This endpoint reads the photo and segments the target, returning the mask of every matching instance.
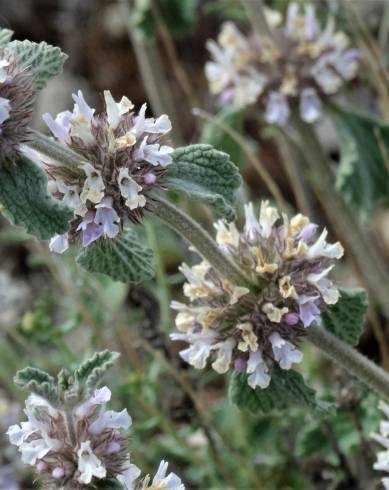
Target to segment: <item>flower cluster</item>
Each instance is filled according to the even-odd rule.
[[[233,23],[228,22],[223,25],[217,43],[211,40],[206,44],[214,60],[207,63],[205,69],[212,93],[220,94],[223,103],[232,102],[239,106],[246,106],[258,102],[264,111],[267,122],[285,126],[290,114],[291,106],[299,106],[300,115],[303,120],[310,123],[316,121],[320,115],[322,97],[337,93],[342,85],[356,76],[360,54],[359,50],[349,48],[349,38],[342,32],[335,32],[334,19],[329,17],[325,29],[321,30],[313,5],[305,4],[304,13],[300,13],[298,4],[293,2],[289,4],[284,24],[280,15],[271,11],[266,12],[277,43],[272,45],[265,36],[260,42],[257,38],[244,36]]]
[[[134,107],[130,100],[124,96],[118,104],[108,90],[104,92],[106,110],[98,115],[86,102],[81,91],[72,96],[75,103],[73,111],[60,112],[54,120],[48,113],[42,117],[56,138],[64,145],[77,152],[85,162],[77,168],[49,165],[47,171],[51,179],[50,190],[74,211],[75,219],[71,222],[69,233],[53,237],[50,244],[51,250],[61,253],[69,247],[69,240],[74,240],[77,235],[82,234],[82,243],[85,248],[100,237],[113,238],[119,233],[122,220],[129,219],[136,223],[141,219],[143,210],[147,209],[150,190],[161,183],[167,167],[172,161],[172,147],[161,144],[161,138],[171,130],[171,123],[167,115],[163,115],[156,119],[146,117],[147,105],[143,105],[138,113],[133,112]]]
[[[340,292],[327,277],[337,259],[342,257],[343,249],[340,243],[330,244],[326,242],[327,229],[316,238],[317,226],[300,213],[290,220],[283,214],[283,224],[278,224],[279,213],[265,201],[261,205],[259,220],[255,215],[252,203],[245,206],[246,223],[243,232],[239,232],[234,223],[227,224],[223,220],[216,223],[216,240],[219,246],[257,286],[257,291],[250,291],[247,287],[234,286],[224,279],[205,261],[191,268],[185,264],[180,268],[187,280],[183,287],[184,294],[189,300],[188,304],[174,301],[171,306],[178,311],[175,324],[180,332],[171,334],[172,339],[190,343],[189,347],[180,352],[181,357],[196,368],[203,369],[210,355],[214,358],[213,369],[219,373],[226,373],[233,362],[236,371],[248,373],[248,384],[253,388],[258,387],[265,388],[270,384],[272,366],[276,363],[283,369],[290,369],[293,363],[301,362],[302,354],[297,348],[298,341],[305,333],[305,329],[315,322],[320,324],[320,312],[326,305],[337,303]]]
[[[27,417],[27,421],[11,426],[7,433],[11,443],[17,446],[22,455],[23,462],[34,467],[47,484],[57,488],[70,487],[75,489],[88,487],[102,479],[116,478],[126,490],[149,489],[184,490],[184,486],[178,476],[173,473],[166,474],[168,464],[163,460],[151,484],[149,475],[141,483],[138,479],[142,471],[131,462],[125,444],[125,438],[121,432],[131,426],[131,419],[126,409],[119,412],[104,409],[112,394],[107,386],[95,390],[92,397],[71,409],[56,408],[45,399],[35,394],[31,394],[26,401],[25,413]]]
[[[377,455],[377,460],[373,467],[377,470],[384,471],[389,473],[389,420],[385,420],[380,423],[380,434],[373,433],[372,438],[382,445],[385,449],[384,451],[380,451]],[[389,405],[382,401],[380,401],[378,407],[383,412],[387,419],[389,419]],[[386,477],[381,480],[385,489],[389,490],[389,477]]]
[[[29,131],[28,126],[32,118],[32,112],[35,99],[35,90],[34,90],[31,77],[27,69],[19,67],[16,61],[8,58],[0,51],[0,159],[2,162],[7,161],[14,161],[20,153],[20,145],[29,141]]]

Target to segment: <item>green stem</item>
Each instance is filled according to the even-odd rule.
[[[254,285],[230,258],[222,252],[211,236],[194,220],[172,204],[160,196],[155,196],[157,202],[154,207],[155,214],[162,220],[194,246],[201,256],[206,260],[224,277],[232,283],[242,286],[251,287]]]
[[[308,329],[307,337],[310,342],[324,352],[326,356],[337,363],[352,375],[356,377],[385,399],[389,399],[389,374],[349,345],[343,342],[322,327],[315,326]]]
[[[38,131],[32,130],[33,139],[28,143],[29,147],[50,158],[60,163],[70,166],[77,167],[83,163],[83,159],[80,155],[51,139]]]

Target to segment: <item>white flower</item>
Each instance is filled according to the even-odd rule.
[[[4,59],[0,59],[0,83],[1,83],[5,82],[8,76],[8,72],[6,68],[11,64],[6,60]]]
[[[101,413],[97,419],[90,425],[89,430],[90,434],[98,434],[107,429],[128,429],[132,423],[132,420],[125,408],[121,412],[117,412],[111,410]]]
[[[216,241],[221,248],[228,249],[228,245],[231,245],[235,247],[238,246],[239,240],[239,233],[234,223],[230,223],[226,224],[223,220],[219,220],[213,225],[217,231],[216,236]]]
[[[245,219],[245,223],[244,230],[250,240],[254,240],[257,233],[260,233],[261,229],[259,222],[255,215],[253,204],[251,203],[244,205]]]
[[[269,338],[272,345],[272,348],[275,359],[279,364],[281,368],[286,370],[290,369],[293,363],[297,363],[301,362],[303,356],[301,352],[295,348],[293,344],[285,340],[276,332],[272,333]]]
[[[262,311],[266,314],[269,320],[275,323],[280,323],[281,320],[284,314],[288,313],[289,309],[286,307],[279,308],[275,306],[271,303],[265,303],[262,307]]]
[[[159,166],[166,167],[172,163],[172,159],[171,155],[174,151],[172,147],[164,145],[154,144],[147,144],[148,136],[146,136],[139,147],[135,152],[135,158],[138,162],[143,160],[154,166]]]
[[[166,474],[168,466],[168,463],[162,460],[160,464],[156,474],[153,479],[151,486],[148,486],[148,478],[146,478],[144,483],[143,488],[147,488],[150,490],[186,490],[180,478],[176,474],[172,472],[167,475]]]
[[[79,482],[85,484],[90,484],[94,476],[100,479],[105,478],[106,474],[106,470],[103,466],[101,462],[95,455],[92,450],[91,446],[91,442],[89,440],[81,443],[80,448],[77,452],[78,460],[78,469],[80,472]]]
[[[258,386],[263,389],[268,387],[270,383],[271,379],[268,373],[269,369],[263,359],[261,352],[258,350],[255,352],[250,352],[249,359],[248,359],[246,372],[250,375],[247,380],[250,387],[254,389]]]
[[[60,446],[60,442],[54,439],[52,439],[47,436],[46,437],[33,440],[29,442],[23,442],[19,447],[19,449],[22,454],[22,461],[26,464],[33,466],[35,465],[38,459],[41,459],[45,456],[52,450],[57,450]]]
[[[135,488],[135,483],[136,479],[140,476],[141,472],[141,471],[136,465],[132,464],[128,461],[128,467],[122,473],[117,476],[117,480],[122,484],[125,490],[134,490]]]
[[[210,355],[216,334],[210,331],[206,332],[195,333],[191,332],[185,333],[173,333],[169,335],[172,340],[181,340],[192,344],[187,349],[180,351],[180,357],[197,369],[203,369],[206,365],[207,360]]]
[[[279,217],[277,209],[269,205],[269,201],[262,201],[261,204],[259,222],[261,229],[261,235],[265,238],[269,237],[273,228],[273,226]]]
[[[9,119],[9,117],[11,109],[11,105],[9,100],[5,98],[1,97],[0,98],[0,124],[1,124],[8,119]]]
[[[79,90],[77,94],[72,94],[72,97],[75,102],[73,113],[70,119],[70,135],[81,139],[84,143],[89,144],[95,143],[95,139],[92,133],[92,127],[93,117],[95,110],[89,106],[86,102],[84,98],[81,90]]]
[[[11,444],[15,445],[19,447],[28,437],[38,431],[38,427],[33,426],[29,421],[25,422],[21,422],[21,424],[16,424],[9,427],[6,433],[8,436]]]
[[[81,418],[90,414],[94,410],[95,406],[104,404],[108,402],[111,398],[111,392],[107,386],[95,390],[93,394],[87,401],[83,403],[78,407],[76,408],[75,412],[76,416],[81,417]]]
[[[320,117],[321,109],[321,103],[320,99],[317,94],[316,90],[312,88],[306,88],[302,90],[300,97],[300,115],[303,120],[308,123],[314,122]]]
[[[104,97],[106,105],[107,116],[109,125],[112,129],[116,129],[119,123],[121,116],[127,113],[134,107],[131,101],[126,97],[122,97],[120,103],[116,103],[113,98],[110,91],[105,90],[104,93]]]
[[[328,233],[327,229],[324,229],[320,236],[314,244],[310,246],[307,253],[307,257],[310,259],[325,257],[339,259],[343,256],[344,250],[342,246],[339,242],[332,244],[327,244],[326,240]]]
[[[118,182],[119,186],[122,197],[126,199],[125,205],[132,210],[146,205],[146,197],[140,194],[142,190],[142,186],[138,185],[136,181],[132,179],[127,168],[123,167],[119,171]]]
[[[213,369],[220,374],[226,373],[230,366],[232,358],[232,353],[236,343],[234,339],[227,339],[227,340],[214,344],[214,349],[217,350],[216,360],[212,364]]]
[[[72,117],[72,113],[69,111],[63,111],[58,114],[54,120],[52,116],[47,113],[43,114],[42,118],[54,136],[60,141],[65,144],[71,144],[70,129],[71,127],[70,120]]]
[[[102,176],[99,170],[95,169],[89,162],[79,166],[84,172],[87,178],[84,183],[84,186],[80,197],[82,202],[84,203],[88,200],[96,204],[100,202],[104,196],[104,192],[105,186]]]
[[[285,126],[289,117],[290,110],[287,98],[283,93],[274,91],[270,91],[266,104],[266,110],[265,117],[267,122],[271,124],[277,124],[281,126]]]
[[[67,250],[69,248],[68,233],[66,233],[62,235],[57,234],[53,237],[50,239],[49,246],[50,251],[61,254]]]
[[[80,198],[80,190],[78,185],[67,185],[60,181],[57,181],[57,185],[58,191],[64,194],[62,201],[75,212],[78,216],[85,216],[87,211],[87,207],[82,202]]]
[[[328,304],[334,304],[339,300],[340,294],[338,290],[330,280],[326,278],[328,274],[332,269],[335,266],[333,265],[318,273],[312,273],[307,275],[307,281],[316,286],[322,295],[324,300]]]

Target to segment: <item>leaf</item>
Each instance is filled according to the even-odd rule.
[[[13,31],[8,29],[2,28],[0,30],[0,50],[4,49],[9,42],[12,37],[13,33]]]
[[[235,216],[235,212],[233,206],[236,192],[241,183],[241,179],[238,169],[232,162],[228,154],[215,150],[211,145],[198,144],[176,149],[173,154],[173,163],[168,167],[167,180],[167,187],[171,190],[185,193],[189,199],[204,201],[214,206],[217,214],[222,216],[229,220],[233,220]]]
[[[96,387],[107,370],[114,365],[120,354],[116,352],[113,352],[106,350],[100,352],[96,352],[92,357],[80,365],[74,372],[74,380],[80,393],[82,393],[86,396],[90,395]]]
[[[331,403],[319,400],[315,397],[315,390],[306,385],[301,374],[293,370],[283,370],[277,366],[274,366],[271,375],[271,381],[269,387],[265,389],[257,388],[255,390],[250,387],[247,382],[247,376],[244,372],[240,374],[236,373],[232,376],[229,395],[231,400],[242,410],[246,409],[254,413],[268,413],[274,410],[284,410],[291,406],[296,406],[310,411],[317,416],[325,416],[333,412],[333,406]]]
[[[233,162],[240,167],[244,160],[244,154],[241,145],[236,142],[218,123],[219,122],[224,126],[231,128],[241,134],[243,127],[243,111],[234,107],[225,107],[215,116],[216,122],[208,122],[204,125],[200,139],[201,143],[211,145],[218,150],[223,151],[228,154]]]
[[[49,239],[56,234],[62,234],[66,232],[68,228],[68,222],[73,216],[72,211],[56,200],[47,192],[47,178],[43,171],[37,167],[34,163],[25,157],[21,157],[14,165],[0,165],[0,202],[4,209],[4,213],[9,220],[16,225],[21,225],[30,233],[43,240]]]
[[[336,186],[349,204],[360,212],[362,216],[369,216],[374,210],[378,202],[384,199],[388,200],[389,196],[389,127],[382,124],[377,120],[366,115],[337,109],[331,112],[339,133],[341,149],[341,159],[337,174]]]
[[[138,235],[134,230],[127,229],[113,240],[105,239],[100,239],[81,252],[76,261],[89,272],[106,274],[114,280],[126,283],[138,283],[150,279],[154,276],[153,257],[152,251],[145,245],[141,241]]]
[[[54,378],[44,371],[37,368],[27,367],[17,372],[14,378],[14,383],[24,389],[26,389],[41,396],[54,404],[58,399],[58,395]]]
[[[34,84],[37,89],[42,89],[50,79],[62,72],[63,65],[67,58],[66,54],[62,52],[60,48],[49,45],[45,42],[37,43],[28,40],[20,41],[16,40],[9,43],[5,48],[5,55],[13,57],[23,66],[28,67],[33,76]]]
[[[341,296],[337,303],[331,306],[324,311],[321,316],[324,325],[330,332],[343,341],[353,346],[357,345],[360,337],[363,332],[365,318],[368,306],[368,299],[367,292],[362,289],[354,289],[352,290],[341,290]]]

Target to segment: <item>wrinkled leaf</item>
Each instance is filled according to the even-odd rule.
[[[5,52],[7,56],[15,57],[19,64],[28,67],[33,76],[35,88],[40,89],[44,88],[47,82],[62,71],[63,65],[67,58],[66,54],[62,52],[60,48],[49,45],[45,42],[37,43],[27,40],[21,41],[15,40],[6,45]]]
[[[39,395],[53,403],[57,402],[58,396],[54,378],[44,371],[37,368],[27,367],[17,372],[14,378],[14,383],[23,388]]]
[[[107,350],[101,352],[97,352],[89,359],[80,365],[74,372],[74,380],[78,388],[79,392],[89,397],[90,395],[96,387],[107,370],[111,368],[115,363],[119,356],[118,352],[111,352]]]
[[[248,410],[254,413],[268,413],[274,410],[284,410],[291,406],[296,406],[308,410],[318,416],[324,416],[333,412],[333,405],[324,401],[318,400],[313,389],[306,385],[301,374],[293,370],[283,370],[275,365],[271,374],[271,382],[268,388],[262,389],[258,387],[254,391],[247,383],[247,376],[244,372],[240,374],[236,373],[232,376],[230,387],[230,399],[242,410]]]
[[[368,306],[368,301],[367,292],[362,289],[356,289],[352,290],[341,290],[341,296],[337,303],[331,306],[322,313],[322,317],[323,325],[335,336],[353,346],[357,345],[360,337],[363,332],[365,318]]]
[[[200,140],[202,143],[211,145],[216,149],[227,153],[236,165],[240,166],[244,160],[244,154],[240,145],[216,122],[208,122],[204,125]],[[222,124],[222,125],[232,129],[241,134],[243,127],[243,111],[234,107],[224,107],[214,118]]]
[[[233,220],[235,216],[235,212],[233,206],[236,192],[241,183],[241,178],[237,168],[232,162],[227,154],[216,150],[210,145],[198,144],[176,149],[173,155],[173,162],[168,168],[167,187],[171,190],[185,193],[189,199],[199,200],[207,203],[213,205],[218,215],[222,216],[229,220]]]
[[[37,167],[34,163],[25,157],[21,157],[14,165],[4,165],[0,166],[0,201],[5,215],[13,224],[22,226],[30,233],[41,239],[48,239],[56,234],[62,234],[66,232],[68,228],[68,221],[72,218],[73,213],[61,203],[53,198],[47,191],[47,178],[43,171]]]
[[[0,30],[0,50],[4,49],[5,47],[9,42],[12,37],[13,33],[14,32],[8,29],[2,28]]]
[[[374,210],[378,202],[389,198],[389,127],[382,124],[377,120],[369,116],[338,109],[331,112],[339,133],[341,148],[341,159],[337,174],[336,186],[349,204],[360,212],[362,216],[369,216]]]
[[[150,279],[154,276],[153,253],[141,240],[138,234],[133,229],[127,229],[112,240],[108,239],[100,239],[81,252],[77,258],[77,262],[89,272],[105,274],[114,280],[126,283],[138,283]]]

